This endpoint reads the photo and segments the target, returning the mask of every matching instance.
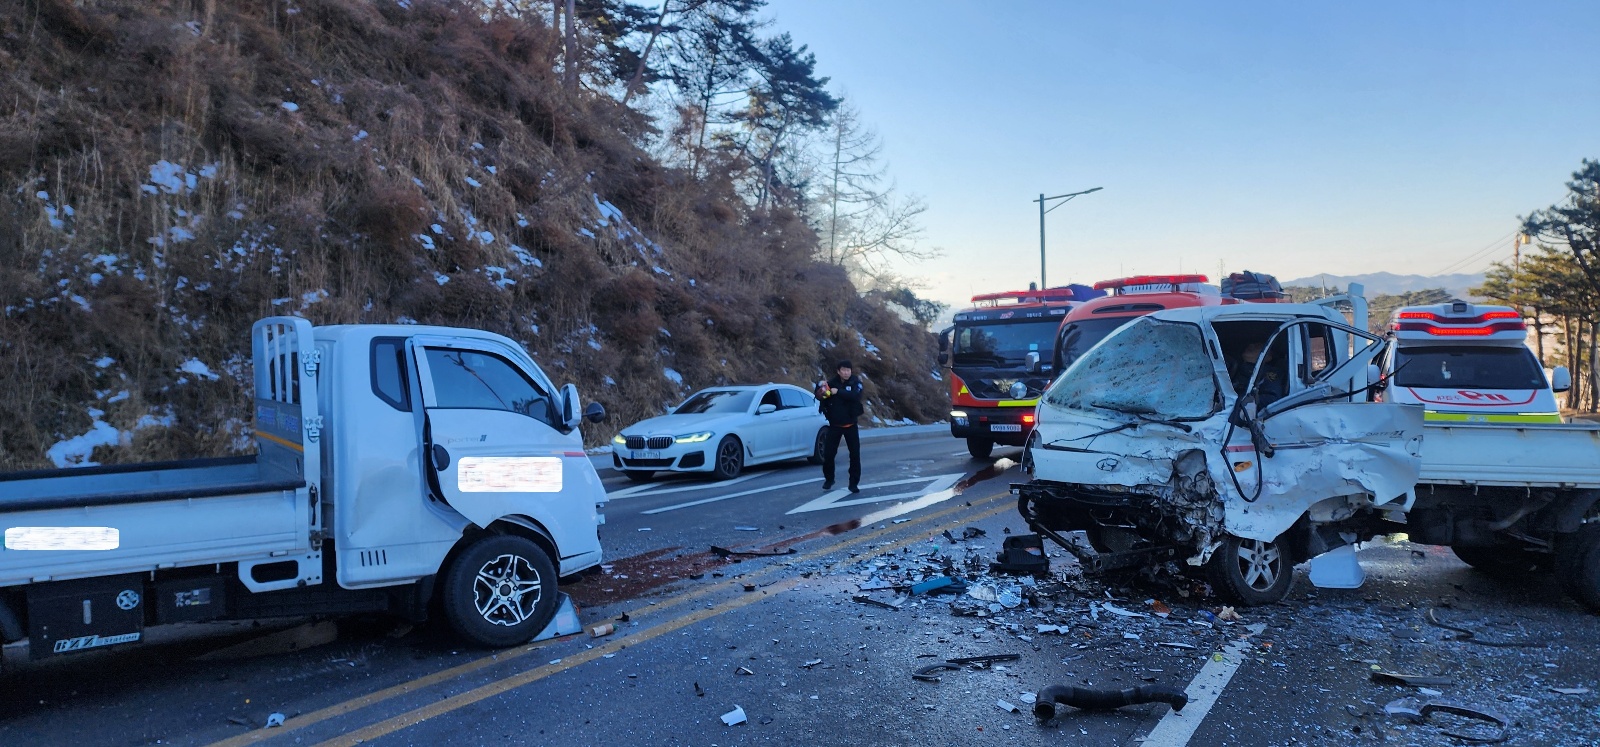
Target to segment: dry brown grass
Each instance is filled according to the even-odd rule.
[[[754,214],[718,176],[697,181],[653,161],[632,139],[648,125],[635,113],[596,97],[568,98],[551,74],[559,43],[541,19],[479,18],[465,2],[415,0],[411,9],[359,0],[147,0],[27,0],[0,8],[0,187],[0,407],[0,469],[42,467],[48,446],[92,427],[91,407],[108,423],[134,433],[131,444],[95,454],[109,462],[225,453],[235,446],[240,414],[249,412],[247,329],[258,316],[296,312],[318,323],[412,321],[484,327],[522,340],[558,381],[571,380],[614,412],[611,423],[588,434],[593,443],[685,394],[660,374],[665,366],[681,371],[690,386],[755,380],[814,381],[842,354],[862,359],[883,416],[936,416],[942,393],[929,376],[932,338],[857,295],[841,272],[810,262],[816,236],[792,213]],[[663,250],[659,256],[599,225],[593,193],[610,202]],[[221,377],[211,382],[178,370],[196,357]],[[134,429],[140,417],[171,413],[173,427]],[[856,329],[883,349],[876,357],[856,349]]]

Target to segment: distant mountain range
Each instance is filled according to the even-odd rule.
[[[1431,276],[1417,275],[1403,275],[1386,272],[1378,272],[1351,276],[1333,275],[1315,275],[1280,282],[1285,286],[1319,287],[1323,286],[1344,288],[1353,282],[1363,284],[1368,297],[1384,294],[1392,294],[1443,287],[1455,297],[1472,300],[1468,289],[1483,284],[1484,274],[1451,274]]]

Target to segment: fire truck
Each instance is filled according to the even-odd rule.
[[[954,314],[953,326],[940,333],[939,364],[947,368],[951,400],[951,435],[965,440],[973,458],[988,458],[996,444],[1022,446],[1032,430],[1038,397],[1054,378],[1052,351],[1057,329],[1072,308],[1086,301],[1105,295],[1104,291],[1077,284],[1059,287],[973,295],[972,307]]]

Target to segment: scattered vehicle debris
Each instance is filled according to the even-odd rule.
[[[1051,685],[1040,691],[1032,711],[1041,724],[1050,721],[1058,715],[1057,704],[1064,705],[1081,710],[1110,710],[1126,706],[1153,703],[1166,703],[1177,712],[1187,705],[1188,697],[1184,690],[1166,685],[1146,685],[1119,690],[1099,689],[1066,685]]]
[[[1453,678],[1445,676],[1432,676],[1405,674],[1387,671],[1372,671],[1370,677],[1373,682],[1380,684],[1389,684],[1418,687],[1435,686],[1450,686],[1454,684]]]
[[[1458,633],[1449,640],[1468,642],[1490,647],[1509,648],[1541,648],[1547,646],[1547,643],[1535,642],[1501,641],[1491,641],[1478,638],[1475,631],[1442,622],[1438,619],[1436,608],[1430,608],[1425,614],[1426,621],[1434,626]]]
[[[910,591],[912,595],[937,594],[947,594],[960,593],[966,590],[967,586],[966,582],[949,576],[942,576],[918,583],[911,586]]]
[[[735,670],[735,674],[738,675],[749,676],[754,675],[754,671],[747,667],[741,666]]]
[[[1044,575],[1049,573],[1049,560],[1044,551],[1042,540],[1038,534],[1009,535],[1004,541],[1002,548],[991,568],[998,572],[1021,575]]]
[[[734,529],[736,531],[748,531],[753,532],[760,531],[759,527],[751,526],[735,526]]]
[[[810,669],[815,666],[823,663],[823,659],[820,658],[807,661],[800,666],[805,669]]]
[[[1020,660],[1021,654],[996,654],[994,655],[984,655],[978,656],[947,659],[946,661],[953,664],[964,665],[984,665],[1001,662]]]
[[[612,623],[605,623],[592,627],[589,632],[592,638],[597,638],[607,636],[615,632],[617,626]]]
[[[897,611],[901,609],[905,598],[903,597],[897,598],[897,602],[887,602],[873,598],[867,595],[857,595],[852,598],[855,602]]]
[[[996,701],[996,706],[1002,710],[1012,713],[1018,713],[1021,711],[1020,707],[1005,700],[1001,699]]]
[[[273,728],[282,726],[286,719],[286,715],[280,712],[276,712],[269,715],[265,723],[265,728]]]
[[[938,683],[942,681],[942,678],[934,673],[940,671],[959,671],[962,666],[947,662],[941,662],[924,666],[917,669],[911,674],[912,678],[921,681]]]
[[[1498,727],[1498,732],[1488,735],[1482,735],[1448,731],[1442,732],[1445,736],[1475,744],[1489,744],[1503,742],[1509,737],[1510,721],[1498,712],[1477,708],[1457,701],[1431,699],[1424,702],[1411,697],[1389,702],[1385,707],[1385,713],[1392,716],[1399,716],[1417,724],[1424,724],[1433,713],[1447,713],[1493,723]]]
[[[725,725],[732,726],[744,724],[748,721],[746,713],[741,707],[736,704],[733,710],[721,716],[721,719]]]
[[[1590,688],[1584,687],[1550,687],[1551,691],[1559,694],[1574,695],[1581,695],[1591,692]]]
[[[733,557],[771,557],[795,554],[797,552],[794,548],[778,551],[744,551],[734,550],[717,546],[710,546],[710,552],[722,558]]]
[[[701,686],[700,686],[698,682],[694,682],[693,684],[695,695],[698,697],[703,697],[707,694]]]

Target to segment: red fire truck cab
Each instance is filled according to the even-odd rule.
[[[1058,327],[1075,306],[1104,295],[1104,291],[1077,284],[1041,290],[1013,291],[975,295],[972,307],[954,314],[953,326],[941,332],[939,364],[947,369],[951,401],[951,435],[967,440],[968,450],[976,458],[988,458],[996,444],[1022,446],[1032,430],[1037,399],[1055,376],[1051,353]]]

